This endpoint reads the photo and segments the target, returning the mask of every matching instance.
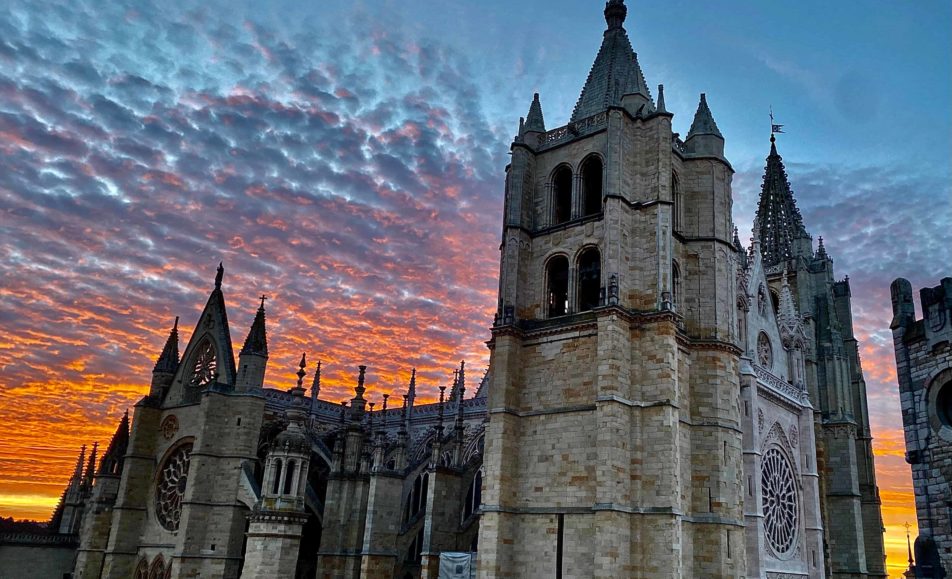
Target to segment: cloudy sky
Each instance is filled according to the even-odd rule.
[[[372,397],[404,386],[411,366],[420,368],[422,387],[431,394],[462,358],[483,369],[495,295],[503,177],[509,143],[535,91],[540,91],[548,128],[566,123],[601,40],[603,2],[551,1],[283,2],[219,1],[162,3],[72,0],[15,1],[0,14],[0,403],[0,420],[7,424],[0,447],[0,515],[45,517],[55,504],[80,444],[107,439],[121,413],[147,391],[151,367],[176,314],[186,338],[210,289],[219,260],[226,264],[224,287],[235,339],[242,340],[262,293],[267,294],[271,354],[268,379],[274,387],[289,387],[301,350],[325,363],[325,387],[333,399],[348,397],[356,364],[367,363]],[[903,521],[915,522],[903,451],[891,345],[888,285],[895,276],[908,277],[917,289],[952,273],[950,162],[950,20],[949,2],[820,2],[776,3],[725,1],[703,9],[695,2],[630,2],[626,25],[650,86],[663,83],[676,130],[686,134],[700,93],[706,92],[734,168],[735,221],[749,233],[768,144],[770,106],[787,131],[778,141],[808,230],[824,238],[839,277],[850,276],[875,433],[879,474],[892,549],[904,546]]]

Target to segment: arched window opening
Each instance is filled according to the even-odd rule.
[[[572,194],[572,172],[569,167],[563,166],[557,170],[553,176],[552,185],[552,189],[554,205],[553,210],[553,225],[555,225],[569,221],[571,218]]]
[[[603,183],[603,166],[600,158],[596,156],[591,156],[584,164],[582,170],[582,183],[584,199],[583,212],[583,216],[593,215],[602,211]]]
[[[779,312],[779,294],[771,288],[770,293],[774,313],[776,316]]]
[[[154,560],[150,567],[149,572],[148,579],[164,579],[165,573],[164,559],[160,553]]]
[[[683,208],[679,180],[676,173],[672,173],[671,182],[673,207],[672,212],[673,228],[675,232],[680,232],[682,225],[682,214]]]
[[[282,471],[282,462],[280,459],[276,459],[274,463],[274,470],[272,486],[272,494],[278,494],[280,490],[280,483]]]
[[[547,316],[552,317],[561,316],[567,314],[568,304],[569,263],[567,258],[563,256],[556,256],[550,260],[547,266],[547,291],[546,296]]]
[[[288,461],[287,468],[284,485],[283,494],[291,494],[292,490],[293,481],[295,473],[296,467],[296,461]]]
[[[467,519],[477,511],[481,503],[481,490],[482,476],[481,471],[477,471],[472,481],[468,490],[464,507],[463,518],[464,522]]]
[[[148,564],[146,559],[142,557],[139,561],[134,573],[134,579],[148,579]]]
[[[681,287],[682,285],[680,268],[677,262],[673,260],[672,265],[672,305],[674,310],[678,311],[682,303]]]
[[[737,314],[738,342],[744,352],[746,352],[748,348],[747,343],[747,320],[746,309],[743,301],[738,300],[737,305]]]
[[[579,311],[587,311],[599,306],[601,301],[600,266],[600,252],[595,248],[589,248],[580,257],[578,262],[579,270],[578,297]]]

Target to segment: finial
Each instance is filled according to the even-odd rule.
[[[911,545],[910,530],[911,525],[907,521],[904,525],[906,529],[907,539],[908,561],[911,568],[914,564],[913,554]]]
[[[221,286],[224,272],[223,262],[220,262],[219,267],[218,265],[215,281],[215,288],[220,290]]]
[[[374,422],[373,411],[375,406],[375,402],[368,402],[369,410],[368,417],[369,429],[372,435],[373,432],[373,420]]]
[[[443,427],[444,416],[445,394],[446,386],[439,386],[440,394],[439,401],[438,424],[438,431],[442,433]]]
[[[657,113],[663,113],[667,112],[665,107],[664,88],[664,84],[658,84],[658,94]]]
[[[311,390],[311,395],[312,399],[317,399],[320,393],[321,385],[321,368],[322,364],[321,360],[319,360],[316,368]]]
[[[382,398],[383,398],[382,414],[383,426],[386,427],[387,423],[387,414],[388,400],[391,394],[383,394]]]
[[[306,353],[302,353],[302,357],[299,363],[299,369],[297,373],[298,379],[297,384],[297,388],[303,389],[303,379],[306,373],[305,369],[306,365]]]
[[[362,398],[365,391],[364,382],[365,384],[365,375],[366,367],[367,366],[363,365],[358,366],[359,371],[357,388],[356,386],[355,391],[358,398]]]
[[[259,308],[259,310],[264,310],[265,302],[265,300],[269,298],[264,294],[263,293],[260,297],[261,302]]]
[[[623,26],[627,13],[627,8],[625,5],[623,0],[609,0],[606,4],[604,11],[604,14],[609,30],[620,28]]]
[[[179,321],[179,316],[176,316],[174,322],[173,326],[172,331],[173,332],[177,333],[177,328]]]

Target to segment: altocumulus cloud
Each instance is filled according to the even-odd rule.
[[[270,384],[287,387],[301,350],[324,360],[328,395],[349,398],[355,365],[370,364],[372,396],[405,386],[410,366],[417,366],[426,388],[445,382],[461,357],[477,369],[486,362],[485,339],[495,299],[498,233],[506,143],[486,118],[466,60],[447,47],[358,16],[343,23],[312,23],[276,32],[255,21],[194,8],[171,10],[138,3],[56,3],[16,8],[0,22],[0,277],[0,317],[4,330],[0,343],[0,420],[19,426],[7,434],[0,462],[0,496],[38,492],[55,498],[78,444],[109,435],[111,419],[147,390],[149,371],[174,315],[181,315],[186,336],[207,294],[218,260],[226,262],[225,286],[236,341],[243,339],[260,293],[269,294]]]

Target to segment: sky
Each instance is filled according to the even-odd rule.
[[[106,443],[121,414],[147,392],[151,369],[176,315],[186,340],[211,289],[219,260],[226,266],[224,286],[235,341],[243,339],[262,294],[268,295],[269,386],[290,387],[301,351],[324,362],[324,390],[332,400],[350,397],[358,364],[367,364],[370,397],[404,389],[412,366],[425,396],[448,383],[459,360],[466,359],[474,381],[489,360],[485,345],[495,304],[504,174],[509,144],[535,92],[539,91],[548,129],[566,124],[601,40],[603,3],[574,1],[252,2],[247,0],[159,3],[131,1],[43,0],[11,3],[0,14],[0,421],[9,426],[0,436],[0,516],[47,518],[59,497],[81,444]],[[905,462],[890,330],[889,282],[902,275],[918,289],[951,274],[952,6],[947,2],[630,2],[626,26],[653,95],[661,82],[676,131],[686,135],[701,91],[706,93],[734,169],[734,216],[743,238],[748,238],[769,143],[769,109],[785,127],[778,141],[807,230],[824,239],[839,278],[850,275],[856,328],[866,375],[892,574],[904,564],[905,522],[914,523],[910,478]]]

